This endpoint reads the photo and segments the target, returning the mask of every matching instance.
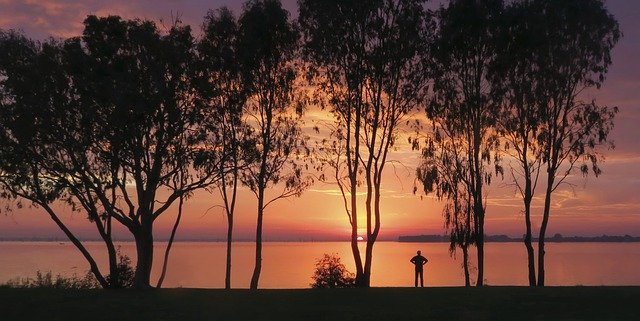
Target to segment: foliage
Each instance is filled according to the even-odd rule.
[[[302,131],[300,125],[305,102],[297,84],[299,69],[295,62],[299,41],[299,33],[289,16],[289,12],[283,8],[279,0],[251,0],[244,5],[243,12],[238,21],[237,57],[241,70],[242,79],[249,95],[243,110],[247,123],[250,127],[249,132],[257,160],[249,164],[240,174],[240,181],[255,195],[257,202],[256,245],[256,258],[250,288],[257,289],[262,265],[262,228],[265,208],[274,202],[282,199],[299,196],[313,183],[312,179],[304,175],[305,166],[300,163],[311,153],[306,144],[307,138]],[[273,196],[266,193],[269,187],[282,186],[281,190]]]
[[[126,255],[120,253],[118,248],[118,262],[115,271],[106,277],[112,289],[113,288],[131,288],[134,283],[135,270],[131,263],[131,259]]]
[[[126,20],[114,16],[104,17],[88,16],[85,20],[83,38],[70,38],[62,43],[50,41],[41,45],[22,37],[3,37],[2,73],[7,75],[2,80],[2,136],[8,139],[1,142],[2,170],[2,189],[5,195],[26,199],[44,208],[69,238],[84,254],[102,285],[108,286],[90,254],[57,216],[50,204],[55,201],[65,201],[71,209],[84,209],[107,245],[111,270],[116,269],[117,259],[111,238],[112,222],[116,221],[130,230],[138,244],[136,283],[138,287],[149,287],[153,241],[152,227],[156,218],[164,213],[178,199],[215,181],[216,172],[196,176],[189,170],[194,158],[203,153],[212,154],[199,148],[201,137],[193,130],[201,120],[201,97],[194,83],[196,79],[195,48],[190,28],[177,23],[164,33],[152,21]],[[157,192],[162,189],[171,191],[163,194]]]
[[[464,222],[454,227],[453,232],[462,227],[462,236],[475,235],[473,242],[477,248],[478,268],[477,285],[481,286],[483,281],[484,255],[485,189],[492,181],[494,173],[501,174],[499,146],[499,140],[494,129],[497,118],[497,106],[491,95],[492,81],[489,77],[489,68],[496,57],[495,46],[496,28],[503,6],[502,0],[479,1],[471,0],[450,0],[447,7],[441,7],[436,14],[438,18],[438,30],[434,40],[432,56],[430,60],[433,80],[433,96],[426,109],[427,117],[431,119],[433,127],[426,140],[422,155],[427,167],[417,172],[426,193],[432,192],[435,188],[440,197],[449,200],[449,206],[444,206],[444,217],[453,215],[462,217],[449,222]],[[459,206],[467,204],[464,195],[468,195],[470,212]],[[473,227],[467,225],[464,216],[472,218]],[[456,172],[450,177],[440,177],[450,175],[449,171]],[[455,199],[460,192],[462,200]],[[450,184],[440,185],[442,181]]]
[[[312,288],[347,288],[355,286],[355,281],[354,274],[349,272],[341,261],[340,257],[335,254],[324,254],[322,258],[316,260],[316,268],[312,277],[314,282],[310,284]]]
[[[101,287],[100,285],[91,271],[87,271],[84,277],[81,278],[74,274],[72,277],[66,277],[58,274],[54,277],[51,271],[45,272],[37,271],[35,278],[17,278],[0,285],[0,287],[17,288],[40,288],[63,289],[74,289],[78,290],[87,289],[96,289]]]
[[[545,282],[545,237],[550,214],[552,194],[564,183],[576,169],[586,176],[590,171],[597,177],[600,173],[601,149],[614,147],[608,136],[614,127],[614,119],[618,111],[617,107],[599,106],[595,100],[585,102],[580,100],[580,94],[589,88],[599,89],[612,62],[611,52],[622,35],[617,20],[608,12],[602,0],[573,0],[561,1],[539,0],[531,2],[533,14],[543,21],[535,32],[542,35],[542,40],[536,47],[534,64],[540,69],[531,85],[541,122],[541,127],[536,144],[540,144],[542,161],[545,165],[546,177],[546,186],[543,216],[538,237],[538,274],[537,285],[543,286]]]

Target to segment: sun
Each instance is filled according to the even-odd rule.
[[[362,241],[365,239],[361,236],[358,236],[357,239],[357,241]]]

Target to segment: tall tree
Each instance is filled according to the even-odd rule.
[[[111,237],[111,220],[94,201],[94,195],[74,174],[79,163],[73,161],[76,155],[84,155],[92,138],[86,126],[87,119],[76,112],[77,101],[70,74],[69,64],[73,59],[73,40],[66,44],[51,40],[44,43],[38,43],[14,32],[0,31],[0,155],[0,196],[7,199],[15,199],[19,208],[24,201],[43,209],[86,259],[92,272],[102,287],[116,287],[120,284],[118,276],[116,250]],[[73,211],[86,210],[87,218],[94,223],[107,248],[110,270],[110,276],[103,275],[93,256],[62,219],[56,203],[65,204]]]
[[[204,152],[215,153],[215,151],[202,151],[200,137],[194,130],[202,119],[202,100],[192,81],[195,77],[194,41],[189,26],[174,25],[165,33],[161,33],[152,21],[122,20],[118,17],[99,18],[90,15],[85,21],[83,40],[86,55],[85,62],[87,72],[81,82],[83,109],[92,110],[96,117],[93,130],[98,133],[96,141],[92,143],[93,157],[81,173],[83,180],[93,187],[99,201],[109,215],[122,224],[132,233],[136,242],[137,260],[134,284],[135,288],[149,288],[153,258],[153,222],[179,199],[193,190],[206,187],[214,181],[215,175],[196,176],[188,170],[194,158]],[[107,173],[111,183],[106,194],[104,185],[94,180],[95,173]]]
[[[304,107],[303,101],[297,93],[296,83],[298,68],[294,65],[299,42],[299,34],[279,0],[253,0],[246,3],[239,24],[238,57],[250,95],[245,108],[255,144],[257,159],[242,174],[241,180],[257,197],[257,217],[255,265],[250,285],[251,289],[257,289],[262,266],[262,238],[264,213],[267,206],[280,199],[301,195],[311,182],[304,175],[296,159],[305,156],[309,153],[299,123]],[[284,185],[282,190],[271,198],[265,193],[267,189],[280,183]]]
[[[423,56],[428,51],[427,40],[430,34],[430,18],[422,0],[402,1],[387,0],[373,1],[321,1],[299,0],[299,19],[304,35],[304,57],[311,67],[313,82],[326,98],[325,105],[329,107],[335,121],[331,126],[331,138],[318,148],[324,156],[324,162],[332,171],[331,176],[340,188],[351,229],[351,247],[356,267],[356,286],[369,287],[373,249],[381,228],[381,190],[384,170],[389,160],[389,153],[394,147],[400,127],[407,115],[424,101],[427,90],[427,76]],[[365,189],[366,233],[365,261],[363,262],[358,246],[359,225],[357,196],[360,188]]]
[[[439,125],[434,122],[433,128],[434,132],[426,140],[422,149],[422,162],[417,169],[417,178],[426,194],[434,193],[438,200],[445,201],[442,211],[445,228],[449,231],[450,241],[450,254],[454,256],[457,248],[462,249],[463,259],[462,267],[464,272],[465,286],[471,286],[469,266],[469,247],[474,244],[475,236],[475,227],[473,223],[473,213],[472,198],[469,189],[470,176],[465,153],[466,141],[458,138],[451,133],[446,132],[446,126]],[[419,141],[414,141],[414,146],[419,149]]]
[[[536,80],[539,84],[535,91],[542,124],[539,140],[546,172],[546,186],[543,215],[538,238],[538,286],[545,286],[545,238],[551,210],[551,199],[553,194],[577,168],[584,175],[592,171],[597,177],[601,172],[599,162],[601,158],[599,147],[613,147],[607,138],[613,127],[613,121],[618,109],[597,105],[595,101],[587,102],[580,101],[580,94],[587,88],[600,88],[611,63],[611,52],[621,35],[618,23],[614,17],[609,13],[601,0],[571,0],[565,1],[537,0],[533,2],[542,20],[537,32],[543,35],[544,40],[536,50],[536,65],[541,69]]]
[[[21,66],[26,70],[7,70],[8,87],[4,86],[8,115],[3,120],[7,126],[29,120],[32,124],[29,135],[15,135],[26,127],[15,128],[8,135],[9,155],[29,155],[30,167],[11,168],[8,184],[4,185],[12,194],[26,198],[45,208],[54,220],[86,257],[101,284],[105,284],[92,258],[51,209],[50,203],[57,199],[84,206],[108,246],[110,263],[115,262],[115,250],[111,241],[112,219],[126,226],[135,237],[138,255],[135,284],[139,288],[149,287],[153,248],[153,221],[170,207],[175,200],[209,183],[209,177],[184,176],[194,154],[198,152],[198,141],[190,132],[199,119],[198,96],[189,83],[193,50],[193,43],[189,28],[176,26],[164,35],[149,21],[123,21],[116,17],[99,18],[90,15],[85,22],[84,38],[69,39],[62,50],[53,45],[42,46],[42,55],[24,45],[14,52],[16,61],[28,61],[36,63]],[[33,77],[37,82],[24,83],[25,75],[37,75],[44,71],[47,67],[47,77]],[[170,194],[163,202],[157,202],[157,191],[168,188]],[[38,82],[40,91],[25,90]],[[28,146],[19,152],[14,149],[18,146]],[[21,184],[26,178],[31,185]]]
[[[509,4],[499,22],[496,51],[498,56],[491,68],[490,75],[493,83],[494,99],[502,103],[497,129],[504,141],[504,153],[508,155],[511,178],[517,191],[522,198],[524,207],[525,234],[523,239],[527,253],[529,286],[536,286],[535,255],[533,246],[532,219],[531,208],[542,166],[543,156],[538,140],[541,133],[542,120],[539,107],[535,98],[540,84],[544,80],[540,71],[543,66],[538,66],[536,57],[539,53],[539,46],[545,41],[544,36],[536,30],[543,22],[532,1],[522,1]]]
[[[218,148],[220,157],[216,160],[204,159],[203,169],[217,171],[220,178],[217,188],[223,201],[223,206],[227,219],[227,236],[225,288],[231,289],[231,271],[233,228],[234,218],[237,200],[237,192],[243,172],[247,166],[256,160],[255,142],[252,136],[251,128],[244,118],[244,110],[249,94],[249,89],[243,76],[248,70],[243,71],[243,66],[238,55],[239,28],[236,19],[231,11],[225,7],[207,13],[203,27],[204,35],[199,45],[199,52],[202,60],[208,95],[209,110],[207,120],[205,125],[209,144]]]
[[[474,0],[451,0],[446,7],[441,7],[437,13],[439,22],[438,31],[435,38],[432,63],[434,83],[433,88],[433,98],[427,109],[427,115],[437,124],[441,125],[444,132],[451,135],[436,137],[445,140],[461,140],[465,142],[463,152],[466,158],[464,168],[468,169],[469,179],[465,181],[472,200],[478,272],[476,286],[482,286],[484,281],[484,234],[486,186],[491,183],[493,170],[488,167],[493,164],[499,173],[497,146],[498,140],[494,128],[496,122],[497,108],[490,96],[492,84],[488,76],[488,69],[495,57],[495,36],[496,22],[502,12],[503,4],[501,0],[478,1]]]

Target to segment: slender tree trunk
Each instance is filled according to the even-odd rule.
[[[356,268],[355,287],[366,287],[366,278],[364,272],[362,261],[360,253],[358,246],[358,239],[357,241],[358,234],[357,229],[357,225],[352,223],[352,227],[351,240],[350,239],[352,253],[354,257]],[[355,216],[354,219],[355,221]]]
[[[168,242],[167,247],[164,254],[164,258],[163,262],[162,271],[156,286],[156,288],[161,288],[166,274],[170,252],[181,218],[184,200],[184,196],[182,194],[179,199],[179,205],[177,217],[172,229],[169,241]]]
[[[534,256],[534,250],[532,244],[531,209],[531,204],[533,196],[531,176],[531,171],[528,159],[528,136],[525,130],[519,135],[525,138],[522,155],[522,162],[525,181],[525,185],[523,199],[525,210],[525,229],[526,227],[524,242],[527,251],[528,271],[529,286],[536,286],[536,276]]]
[[[363,267],[362,260],[358,244],[358,224],[357,217],[358,219],[357,202],[357,164],[350,175],[350,189],[351,225],[351,248],[355,263],[356,268],[355,287],[367,287],[368,281]],[[358,153],[356,152],[355,158],[357,159]]]
[[[109,284],[98,268],[97,264],[94,259],[88,251],[84,246],[66,226],[58,217],[50,207],[46,204],[40,204],[47,212],[55,223],[63,232],[72,243],[79,250],[90,265],[90,269],[100,284],[104,288],[109,288]]]
[[[120,271],[118,265],[117,251],[113,242],[111,235],[111,219],[110,215],[104,222],[104,226],[100,218],[95,211],[93,213],[94,221],[101,237],[103,240],[107,249],[108,258],[109,262],[109,274],[107,278],[108,284],[108,288],[121,288]]]
[[[373,247],[375,242],[376,241],[367,239],[366,243],[365,256],[365,260],[363,282],[360,287],[370,287],[371,271],[372,259]]]
[[[355,180],[352,179],[351,182],[351,222],[351,248],[355,263],[356,268],[355,287],[365,287],[368,282],[365,275],[357,239],[358,237],[357,209],[357,193]]]
[[[226,252],[226,258],[225,281],[225,289],[231,289],[231,270],[232,248],[233,222],[233,215],[227,215],[228,225],[227,235]]]
[[[109,261],[109,271],[110,273],[108,277],[109,281],[109,288],[119,288],[122,283],[120,279],[121,279],[120,272],[118,265],[117,251],[110,236],[104,240],[107,248],[108,257]]]
[[[371,265],[373,246],[375,239],[373,239],[373,225],[372,220],[373,216],[372,209],[372,185],[373,185],[371,176],[371,157],[368,163],[365,168],[366,174],[366,188],[367,186],[366,195],[365,205],[366,213],[366,235],[365,258],[363,276],[362,284],[359,285],[362,287],[370,287]],[[371,156],[371,151],[369,151],[370,155]]]
[[[469,272],[468,253],[468,244],[464,244],[462,247],[463,255],[463,265],[465,281],[465,287],[470,287],[470,276]]]
[[[151,224],[147,224],[143,221],[140,227],[134,231],[132,231],[136,242],[137,259],[135,275],[134,274],[133,288],[138,289],[151,289],[150,281],[150,277],[153,260],[153,236],[151,228]]]
[[[483,214],[478,217],[478,228],[476,244],[477,250],[478,270],[477,281],[476,286],[480,287],[484,284],[483,280],[484,264],[484,216]]]
[[[532,241],[531,214],[530,216],[531,210],[530,211],[531,203],[531,194],[530,190],[525,192],[525,217],[526,233],[524,239],[524,243],[527,251],[528,269],[528,277],[530,286],[536,286],[536,276],[534,254],[534,249],[532,245]]]
[[[374,193],[373,198],[373,209],[374,221],[371,225],[371,210],[367,211],[368,219],[368,232],[365,256],[364,277],[364,282],[363,287],[370,287],[371,271],[373,257],[373,249],[379,233],[381,223],[380,220],[380,185],[378,177],[378,173],[374,177],[374,184],[373,189]],[[370,188],[367,192],[371,193]]]
[[[473,132],[473,149],[472,170],[473,178],[475,181],[473,192],[474,208],[474,217],[476,224],[476,236],[477,258],[478,270],[476,286],[479,287],[483,286],[484,282],[484,217],[485,213],[483,203],[483,173],[481,169],[481,132],[479,126],[481,126],[475,122]]]
[[[547,190],[546,188],[545,200],[542,223],[541,223],[538,242],[538,286],[545,286],[545,271],[544,267],[545,261],[545,245],[546,229],[547,229],[550,211],[551,200],[551,196],[553,191],[553,186],[554,182],[555,172],[549,169],[548,173]]]
[[[250,285],[250,289],[254,290],[258,288],[258,284],[261,271],[262,264],[262,231],[264,207],[264,188],[260,187],[258,199],[258,213],[257,217],[256,238],[255,263],[254,269]]]

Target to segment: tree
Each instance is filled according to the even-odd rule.
[[[356,267],[356,286],[369,287],[374,245],[381,229],[381,190],[384,170],[389,160],[389,153],[394,147],[400,127],[407,115],[425,100],[427,89],[427,74],[422,56],[428,51],[427,40],[430,35],[430,17],[421,0],[409,1],[314,1],[300,0],[299,22],[304,34],[304,57],[311,67],[312,82],[325,97],[324,106],[329,106],[335,122],[329,126],[331,139],[324,141],[318,148],[323,162],[331,171],[330,176],[340,188],[351,229],[351,247]],[[364,182],[366,219],[366,244],[364,265],[358,246],[358,191],[361,187]]]
[[[536,50],[536,65],[541,69],[536,80],[535,97],[540,110],[542,125],[538,141],[546,171],[546,188],[543,215],[538,238],[538,286],[545,286],[545,237],[550,215],[552,195],[577,168],[584,176],[591,172],[597,176],[602,173],[599,164],[602,157],[599,151],[600,147],[614,147],[608,140],[608,136],[612,129],[617,107],[612,108],[597,105],[595,101],[587,102],[580,101],[580,93],[591,87],[600,88],[611,63],[611,51],[621,36],[618,23],[600,0],[579,0],[563,1],[539,0],[534,2],[537,13],[542,19],[538,32],[544,36],[544,40]]]
[[[231,265],[233,226],[237,197],[237,191],[243,171],[256,160],[255,142],[252,136],[251,128],[244,118],[244,110],[249,94],[247,83],[243,76],[246,71],[240,63],[238,43],[239,39],[239,30],[236,19],[229,9],[225,7],[208,13],[203,26],[204,36],[199,45],[199,51],[202,61],[210,108],[205,126],[209,145],[216,146],[219,151],[219,159],[213,160],[209,158],[205,159],[202,169],[216,171],[220,179],[218,189],[222,198],[228,226],[227,237],[225,289],[231,289]]]
[[[528,270],[528,278],[530,286],[536,286],[536,279],[532,229],[531,208],[539,177],[543,159],[542,149],[538,142],[542,126],[542,121],[536,95],[540,85],[544,80],[540,71],[544,67],[537,64],[537,55],[539,55],[539,47],[546,37],[537,30],[543,22],[532,1],[513,2],[507,7],[499,23],[496,50],[498,57],[491,68],[490,75],[493,83],[494,99],[503,102],[497,128],[504,141],[504,151],[516,165],[509,162],[512,181],[523,200],[525,227],[524,243],[527,252]]]
[[[316,268],[312,277],[314,282],[310,284],[312,288],[346,288],[353,287],[355,281],[354,274],[349,272],[341,261],[340,257],[335,254],[331,255],[326,254],[321,258],[316,260]]]
[[[98,134],[92,145],[94,156],[81,173],[83,180],[92,187],[99,201],[109,215],[122,224],[132,233],[136,242],[137,260],[134,288],[148,288],[153,258],[153,222],[178,200],[195,190],[206,187],[216,180],[215,173],[197,177],[189,170],[194,159],[205,153],[214,154],[216,150],[202,150],[200,137],[195,130],[202,119],[203,103],[197,88],[192,82],[197,71],[195,64],[195,45],[189,27],[176,24],[163,35],[152,22],[135,20],[124,21],[117,17],[98,18],[90,15],[86,20],[83,38],[86,70],[82,84],[83,109],[91,109],[96,116],[93,130]],[[94,179],[96,173],[106,173],[111,183],[107,188]],[[159,199],[163,190],[169,195]]]
[[[465,141],[457,138],[450,133],[445,133],[447,126],[439,125],[434,122],[434,133],[426,139],[425,145],[422,149],[422,155],[423,161],[417,169],[417,178],[422,184],[422,188],[425,193],[434,193],[439,200],[445,200],[446,202],[442,210],[442,214],[444,218],[444,226],[448,229],[450,238],[450,254],[455,256],[455,252],[458,247],[463,251],[463,268],[465,280],[465,286],[471,286],[469,269],[468,250],[470,245],[474,244],[475,238],[475,227],[473,223],[473,213],[472,198],[469,189],[470,176],[465,155]],[[417,140],[414,147],[419,148]],[[449,137],[444,139],[440,137]]]
[[[3,198],[16,200],[17,207],[22,207],[25,200],[35,207],[42,208],[78,249],[90,265],[90,269],[102,287],[118,287],[119,281],[116,252],[111,236],[111,221],[94,202],[93,194],[74,174],[78,164],[73,156],[86,154],[90,137],[85,126],[85,118],[70,110],[78,104],[72,84],[71,69],[73,41],[62,43],[51,40],[44,43],[38,43],[14,32],[1,32],[0,37],[0,160],[0,194]],[[103,275],[92,255],[64,222],[55,206],[56,202],[65,204],[73,211],[85,210],[89,220],[94,223],[99,234],[105,243],[109,259],[110,276]]]
[[[498,140],[494,128],[496,122],[497,108],[490,96],[492,84],[488,76],[488,69],[495,57],[495,36],[496,22],[502,11],[503,5],[501,0],[480,1],[472,0],[451,0],[447,7],[442,7],[438,10],[439,26],[434,45],[432,64],[434,82],[433,87],[433,98],[427,109],[427,116],[441,127],[443,133],[448,134],[435,138],[443,140],[464,140],[461,153],[466,157],[464,167],[468,170],[468,179],[463,180],[472,199],[474,227],[476,240],[478,272],[476,286],[482,286],[484,279],[484,231],[486,186],[491,183],[493,171],[488,167],[493,164],[497,173],[502,171],[498,165],[499,155],[496,151],[498,146]]]
[[[7,135],[17,139],[10,148],[27,143],[25,151],[8,150],[7,154],[15,156],[26,152],[33,163],[30,168],[10,168],[7,172],[20,174],[12,177],[12,194],[31,200],[42,207],[59,199],[71,204],[79,203],[86,209],[109,248],[110,267],[117,268],[115,251],[110,243],[112,220],[122,224],[132,233],[136,241],[137,259],[134,288],[149,288],[153,253],[153,222],[178,200],[197,189],[206,187],[216,180],[216,175],[195,176],[190,169],[194,159],[205,153],[212,154],[216,150],[202,150],[200,137],[195,130],[202,118],[202,106],[200,95],[192,83],[195,71],[194,42],[189,28],[177,24],[162,34],[152,22],[136,20],[125,21],[113,16],[101,18],[90,16],[86,18],[83,37],[65,41],[62,62],[49,60],[47,66],[64,66],[68,74],[56,73],[38,80],[42,92],[21,90],[19,100],[10,99],[18,92],[12,92],[6,100],[27,114],[14,114],[13,122],[29,120],[34,124],[35,137]],[[64,225],[57,222],[70,239],[85,253]],[[32,182],[27,192],[20,190],[24,178]],[[43,66],[28,66],[30,74],[37,75]],[[13,70],[6,73],[21,81],[24,75]],[[89,255],[85,254],[100,282],[99,272]],[[162,192],[169,195],[161,199]],[[55,222],[58,218],[50,213]]]
[[[302,174],[303,168],[296,162],[297,158],[308,156],[309,151],[306,147],[304,136],[298,123],[303,111],[304,102],[296,92],[296,81],[298,70],[294,64],[298,47],[299,35],[287,12],[278,0],[252,0],[245,4],[243,13],[239,20],[239,32],[238,49],[239,63],[242,67],[243,77],[247,84],[250,96],[244,109],[251,127],[251,136],[255,143],[257,158],[242,174],[241,181],[255,194],[257,201],[257,219],[255,265],[250,285],[251,289],[257,289],[262,266],[262,232],[264,212],[269,205],[278,200],[300,195],[312,182]],[[280,193],[269,199],[265,192],[268,188],[280,184],[284,185]]]

